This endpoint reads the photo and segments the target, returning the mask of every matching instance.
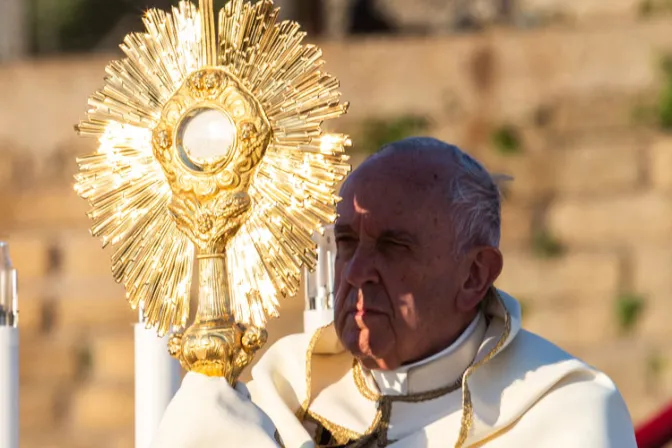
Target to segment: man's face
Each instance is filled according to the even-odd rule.
[[[450,344],[473,318],[476,311],[460,309],[457,300],[470,273],[469,258],[458,261],[454,255],[455,243],[447,195],[433,182],[398,176],[400,166],[375,163],[354,172],[341,191],[342,199],[338,207],[339,216],[335,228],[337,247],[335,274],[337,293],[335,304],[335,326],[342,344],[369,368],[392,369],[425,357]],[[429,171],[429,180],[438,178]]]

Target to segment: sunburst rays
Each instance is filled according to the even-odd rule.
[[[344,114],[348,104],[341,104],[338,80],[322,71],[321,50],[302,43],[305,34],[295,22],[276,23],[278,11],[270,1],[259,1],[253,5],[242,0],[231,0],[220,13],[216,50],[217,64],[239,79],[260,103],[273,128],[273,137],[249,190],[254,205],[252,215],[226,247],[234,318],[240,322],[263,326],[268,316],[277,315],[278,298],[297,293],[303,265],[313,268],[316,260],[311,234],[335,217],[335,186],[350,170],[344,148],[350,144],[346,135],[322,133],[321,123]],[[189,297],[195,246],[179,231],[167,208],[172,194],[160,165],[153,156],[151,138],[165,104],[191,72],[204,67],[207,57],[203,26],[197,6],[183,1],[169,13],[151,9],[144,17],[146,32],[128,35],[121,47],[127,58],[109,63],[104,87],[90,98],[87,119],[78,126],[79,134],[97,137],[100,143],[97,153],[78,159],[80,171],[76,178],[76,191],[91,203],[92,234],[115,247],[112,262],[113,277],[124,284],[131,307],[142,307],[148,326],[155,326],[160,334],[186,325],[189,313]]]

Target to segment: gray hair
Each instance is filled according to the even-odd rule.
[[[457,242],[456,255],[461,256],[474,246],[483,245],[494,247],[499,247],[501,235],[501,191],[498,184],[504,180],[511,179],[504,176],[493,176],[476,160],[456,147],[452,147],[458,152],[458,168],[449,188],[451,205],[456,211],[455,229]]]
[[[491,175],[479,162],[456,146],[448,144],[437,139],[425,137],[415,137],[396,142],[381,148],[381,152],[409,149],[413,150],[449,153],[456,163],[455,175],[451,177],[447,190],[450,206],[455,213],[454,229],[457,243],[455,256],[459,258],[473,247],[481,245],[495,247],[499,246],[501,234],[501,193],[499,185],[504,181],[511,180],[509,176],[499,175]]]

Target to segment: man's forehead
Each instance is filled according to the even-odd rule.
[[[344,223],[357,220],[363,216],[390,224],[421,220],[429,218],[428,213],[444,205],[437,202],[441,199],[423,182],[416,182],[404,176],[397,176],[392,173],[384,171],[368,170],[354,173],[344,185],[341,191],[342,200],[338,204],[337,210],[339,217],[339,222]]]

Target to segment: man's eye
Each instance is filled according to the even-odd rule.
[[[379,243],[382,248],[393,249],[404,249],[408,248],[408,245],[402,242],[395,240],[387,240],[387,239],[379,242]]]
[[[355,243],[357,242],[356,238],[349,236],[337,236],[335,240],[337,244],[348,244]]]

